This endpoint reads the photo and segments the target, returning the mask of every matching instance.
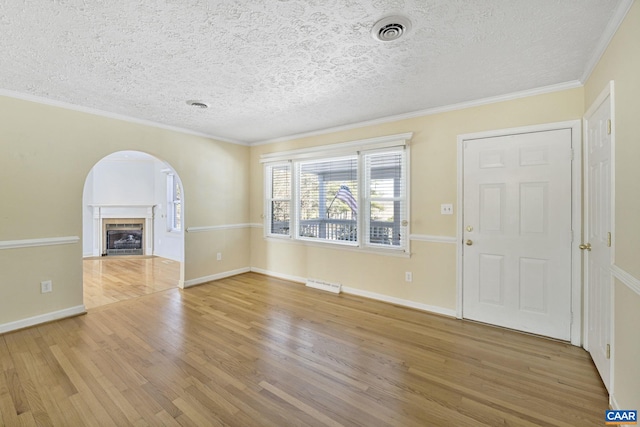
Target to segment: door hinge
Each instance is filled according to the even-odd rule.
[[[612,123],[611,119],[608,119],[607,122],[607,134],[610,135],[612,131]]]
[[[609,359],[610,359],[610,353],[611,351],[610,344],[607,344],[606,347],[606,358]]]
[[[607,246],[610,247],[612,246],[612,236],[611,232],[608,232],[607,235]]]

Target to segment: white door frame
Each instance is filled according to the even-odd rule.
[[[571,271],[571,310],[572,314],[571,325],[571,345],[582,346],[582,255],[579,246],[581,240],[582,220],[582,131],[581,120],[568,121],[505,129],[458,135],[457,142],[457,224],[456,242],[457,250],[456,282],[457,288],[456,317],[462,320],[463,316],[463,254],[462,238],[463,228],[463,149],[465,140],[496,137],[517,134],[567,129],[571,129],[573,156],[571,165],[572,187],[571,216],[572,220]]]

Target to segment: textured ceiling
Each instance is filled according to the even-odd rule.
[[[234,141],[250,143],[578,80],[581,78],[621,0],[264,0],[155,1],[135,0],[0,0],[0,89],[159,123]],[[411,19],[413,27],[404,39],[388,43],[375,42],[369,31],[376,20],[395,12]],[[210,109],[200,110],[185,104],[189,99],[210,102]]]

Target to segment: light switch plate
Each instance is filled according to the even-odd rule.
[[[451,204],[441,204],[441,214],[444,215],[453,215],[453,205]]]

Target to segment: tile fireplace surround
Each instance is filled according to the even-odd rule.
[[[153,255],[153,211],[154,205],[99,205],[95,204],[91,206],[93,210],[93,219],[92,234],[93,238],[92,251],[92,256],[101,256],[105,251],[105,234],[105,225],[117,223],[143,223],[143,247],[144,255]]]

